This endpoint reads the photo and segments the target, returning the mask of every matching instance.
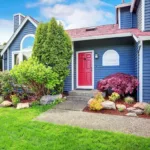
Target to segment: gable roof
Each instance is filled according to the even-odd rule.
[[[38,24],[38,21],[37,21],[31,17],[30,16],[26,16],[22,23],[21,24],[16,31],[11,37],[10,39],[7,43],[3,50],[2,49],[1,55],[5,54],[4,53],[8,48],[12,42],[21,30],[24,26],[27,21],[30,21],[36,28]]]
[[[96,28],[93,30],[87,31],[88,28],[83,28],[67,30],[68,33],[74,42],[75,41],[84,40],[92,39],[96,38],[94,39],[100,38],[98,39],[106,38],[119,37],[134,36],[138,38],[141,36],[150,36],[150,32],[143,32],[136,28],[126,29],[119,29],[119,28],[118,24],[114,24],[110,25],[106,25],[94,27]]]

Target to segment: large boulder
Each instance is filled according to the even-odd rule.
[[[103,109],[114,109],[115,111],[116,108],[115,103],[111,101],[106,101],[102,102]]]
[[[143,103],[145,102],[141,103],[143,102],[139,102],[137,103],[132,107],[144,110],[145,108],[148,104],[149,103]]]
[[[46,105],[52,103],[54,100],[62,98],[62,95],[60,94],[58,95],[48,95],[42,96],[42,98],[40,100],[40,104],[42,105]]]
[[[29,108],[30,107],[29,103],[18,103],[17,106],[16,110],[17,109],[22,109]]]
[[[1,104],[1,106],[5,107],[9,107],[13,105],[12,102],[8,101],[3,101]]]

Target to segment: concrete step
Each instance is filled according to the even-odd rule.
[[[81,100],[77,101],[79,100],[74,101],[70,101],[66,100],[66,101],[57,105],[56,105],[54,109],[69,110],[77,111],[81,111],[87,106],[87,102],[85,101],[79,101]]]
[[[67,101],[83,101],[88,102],[90,100],[91,96],[67,96]]]
[[[93,97],[97,90],[74,90],[70,92],[69,91],[69,96],[80,96]]]

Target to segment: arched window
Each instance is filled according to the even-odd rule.
[[[119,66],[120,65],[119,54],[114,50],[107,50],[103,55],[102,62],[103,66]]]
[[[32,50],[34,42],[34,35],[32,34],[27,34],[29,35],[25,35],[22,39],[20,45],[20,51],[16,51],[12,53],[13,57],[12,55],[12,67],[15,65],[21,64],[19,63],[25,60],[29,60],[28,59],[31,55],[32,54]]]
[[[26,50],[27,51],[28,49],[28,51],[31,50],[32,50],[34,42],[34,35],[33,34],[29,34],[25,36],[24,36],[22,40],[21,41],[20,49],[25,51]]]

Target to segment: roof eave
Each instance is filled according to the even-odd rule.
[[[136,0],[133,0],[131,5],[130,12],[133,12],[136,2]]]
[[[107,35],[95,36],[84,37],[78,38],[72,38],[72,40],[73,42],[80,41],[92,40],[103,39],[115,38],[124,37],[131,37],[134,35],[131,33],[121,33],[119,34],[111,34]]]

